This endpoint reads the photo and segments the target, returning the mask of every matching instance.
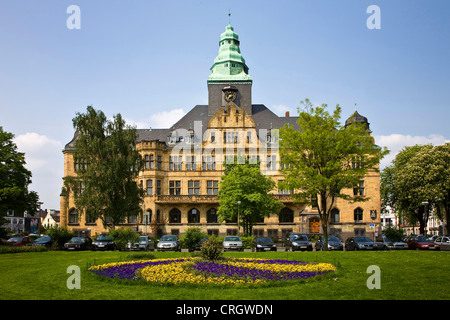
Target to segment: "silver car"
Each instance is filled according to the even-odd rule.
[[[226,236],[223,241],[223,248],[224,252],[227,251],[235,250],[236,251],[243,251],[243,244],[241,238],[238,236]]]
[[[138,242],[132,243],[129,241],[127,245],[127,250],[145,250],[143,251],[152,250],[153,252],[154,248],[155,250],[153,240],[147,236],[140,236]]]
[[[177,237],[178,236],[172,235],[165,235],[160,238],[160,239],[157,245],[157,250],[160,251],[181,251],[181,247],[180,242]]]
[[[442,236],[444,237],[439,236],[433,241],[440,246],[440,250],[446,250],[446,251],[450,250],[450,236]]]

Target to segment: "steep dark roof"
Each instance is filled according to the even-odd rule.
[[[198,126],[200,121],[202,129],[202,134],[206,131],[208,122],[211,118],[208,114],[208,105],[197,105],[192,109],[178,121],[169,128],[159,129],[137,129],[138,138],[136,142],[147,141],[153,141],[158,140],[167,143],[171,132],[178,129],[186,129],[184,130],[194,129],[194,126]],[[283,127],[287,123],[294,126],[295,129],[299,130],[297,123],[298,117],[280,117],[274,113],[263,104],[252,105],[252,117],[256,125],[256,130],[258,134],[260,129],[275,129]],[[73,149],[78,132],[76,131],[73,138],[65,147],[65,149]]]

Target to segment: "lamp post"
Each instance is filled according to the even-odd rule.
[[[238,231],[238,235],[240,235],[240,223],[239,225],[240,218],[239,207],[241,203],[241,201],[237,201],[238,211],[237,221]]]

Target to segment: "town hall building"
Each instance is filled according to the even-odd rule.
[[[287,123],[298,129],[297,117],[286,114],[280,117],[262,104],[252,104],[252,80],[246,62],[241,54],[239,36],[229,24],[220,36],[219,52],[210,69],[211,73],[207,79],[208,95],[208,105],[195,105],[182,119],[165,129],[137,129],[138,137],[136,144],[145,162],[144,169],[139,173],[138,182],[147,192],[139,215],[127,218],[122,225],[155,237],[165,234],[181,235],[191,226],[200,227],[205,233],[220,236],[238,234],[237,222],[219,222],[217,214],[219,203],[217,195],[220,181],[227,161],[233,161],[237,158],[246,159],[252,163],[260,162],[262,172],[270,177],[277,183],[284,179],[280,171],[279,144],[278,130]],[[368,196],[371,200],[359,203],[337,200],[332,211],[329,233],[344,240],[349,236],[364,235],[373,238],[380,230],[380,178],[378,172],[371,171],[354,189],[345,191],[351,194]],[[259,222],[253,228],[254,235],[282,239],[290,232],[299,232],[311,235],[320,234],[321,230],[317,208],[294,202],[289,191],[276,189],[271,193],[285,205],[279,214],[272,214]],[[75,232],[93,236],[106,231],[100,220],[92,221],[75,207],[73,195],[61,196],[60,223]],[[73,155],[75,137],[64,147],[64,177],[77,176]],[[368,120],[356,112],[345,123],[363,122],[370,131]]]

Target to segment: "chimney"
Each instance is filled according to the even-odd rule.
[[[285,116],[285,117],[289,117],[290,115],[289,111],[286,111]]]

